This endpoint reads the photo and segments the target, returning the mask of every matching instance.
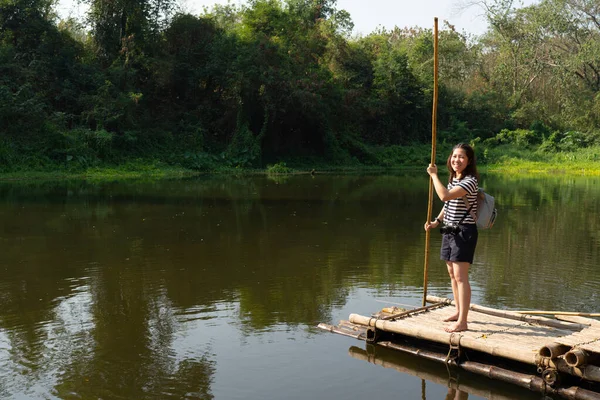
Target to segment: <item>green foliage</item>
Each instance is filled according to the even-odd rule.
[[[134,52],[146,53],[151,52],[158,41],[160,31],[166,27],[175,9],[176,5],[173,0],[118,0],[114,1],[100,0],[90,0],[90,9],[88,13],[88,21],[91,26],[96,53],[105,65],[109,65],[120,57],[126,59]]]
[[[431,158],[431,146],[426,145],[410,146],[402,146],[396,145],[392,146],[378,147],[375,150],[375,154],[379,164],[386,167],[429,165]],[[445,160],[442,161],[445,165]],[[443,158],[446,155],[442,155]]]
[[[598,173],[598,161],[600,161],[600,146],[594,146],[574,151],[565,151],[555,152],[542,150],[542,147],[535,150],[524,149],[513,144],[508,144],[495,147],[490,147],[485,150],[487,153],[487,167],[492,170],[498,170],[520,172],[524,171],[535,172],[573,172]]]
[[[293,172],[294,170],[291,168],[287,166],[285,162],[280,162],[275,164],[267,166],[266,170],[268,174],[288,174]]]
[[[88,166],[96,165],[103,159],[108,161],[111,152],[114,135],[106,130],[100,130],[94,131],[83,128],[78,128],[72,130],[54,133],[57,135],[54,145],[53,158],[60,162],[67,164],[74,164],[87,167]]]
[[[471,141],[474,137],[474,133],[468,126],[467,121],[460,121],[453,118],[451,124],[447,130],[441,130],[438,134],[438,140],[445,144],[453,144],[463,142],[467,142]]]
[[[585,133],[577,131],[571,131],[563,132],[555,131],[546,138],[539,147],[539,151],[546,152],[572,152],[600,144],[598,131],[591,133]]]
[[[189,169],[204,172],[209,172],[217,170],[219,165],[218,158],[214,155],[209,154],[207,153],[202,152],[198,153],[185,153],[183,159],[178,162],[181,166]]]
[[[542,152],[557,152],[560,148],[560,142],[561,136],[557,130],[546,137],[540,145],[538,150]]]
[[[23,136],[34,137],[40,130],[47,116],[45,108],[44,100],[40,94],[36,93],[31,84],[26,83],[21,86],[12,88],[6,85],[0,86],[0,128],[3,132],[16,139],[27,139]]]
[[[10,166],[15,164],[18,159],[18,155],[16,151],[15,146],[12,141],[4,140],[0,140],[0,166]]]
[[[506,144],[490,146],[484,142],[481,147],[478,148],[478,152],[479,160],[483,162],[480,164],[510,166],[522,160],[529,160],[534,162],[541,161],[542,154],[526,148],[523,148],[514,144]]]
[[[251,167],[259,165],[261,160],[261,137],[254,135],[252,131],[248,128],[247,124],[242,123],[236,131],[230,144],[227,148],[224,154],[224,158],[228,164],[234,167]]]
[[[0,161],[17,167],[78,169],[135,159],[154,160],[199,171],[212,171],[224,167],[257,168],[281,160],[317,160],[339,166],[350,165],[389,166],[426,163],[431,131],[431,106],[433,99],[433,31],[421,28],[380,30],[363,37],[351,38],[352,20],[346,11],[337,9],[335,0],[252,0],[243,6],[219,5],[199,16],[175,13],[173,0],[91,0],[86,24],[71,19],[55,25],[51,1],[33,0],[28,2],[6,0],[0,10]],[[511,1],[493,0],[485,3],[491,30],[481,38],[468,37],[447,24],[439,33],[439,91],[437,125],[440,148],[466,141],[477,143],[481,161],[498,159],[495,149],[514,145],[532,152],[533,158],[548,152],[569,152],[598,145],[600,117],[599,55],[600,29],[590,18],[595,12],[590,2],[545,1],[517,10]]]
[[[580,148],[587,147],[588,143],[588,136],[582,132],[574,131],[569,131],[564,133],[560,141],[561,146],[563,150],[570,151],[574,151]]]
[[[503,129],[493,138],[488,139],[484,141],[485,144],[490,145],[495,144],[499,145],[504,144],[514,144],[518,146],[529,147],[541,143],[543,137],[538,135],[536,131],[524,129],[508,130],[510,129]]]
[[[356,163],[357,160],[352,158],[349,153],[344,147],[341,140],[332,132],[328,131],[325,137],[325,145],[326,147],[325,156],[327,160],[335,165],[346,165]]]
[[[536,137],[542,138],[544,139],[548,137],[551,133],[551,128],[539,120],[535,120],[531,125],[529,128],[529,130],[534,132]]]

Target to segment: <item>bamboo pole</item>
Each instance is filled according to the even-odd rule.
[[[520,362],[538,367],[542,366],[554,368],[562,372],[594,382],[600,382],[600,367],[593,365],[587,365],[573,368],[568,365],[564,359],[560,358],[552,359],[548,357],[542,357],[538,354],[522,351],[517,348],[512,348],[503,344],[494,344],[481,341],[474,337],[458,334],[448,333],[442,330],[433,329],[423,326],[414,326],[406,325],[392,321],[379,320],[375,318],[363,316],[356,314],[351,314],[348,320],[352,323],[369,327],[374,327],[382,331],[398,333],[407,336],[418,339],[422,339],[443,344],[459,345],[466,349],[470,349],[489,354],[494,357],[504,358]],[[378,342],[379,346],[386,342]]]
[[[434,372],[433,368],[426,370],[422,368],[421,364],[406,366],[401,364],[395,359],[387,359],[368,352],[364,349],[353,346],[349,349],[350,356],[356,359],[368,362],[388,369],[392,369],[403,374],[414,376],[424,380],[430,381],[443,387],[447,387],[458,390],[487,399],[502,400],[510,400],[515,398],[500,394],[496,391],[482,387],[483,385],[472,384],[455,380],[450,380],[446,367],[441,367],[438,374]],[[383,346],[409,354],[417,359],[426,359],[440,363],[445,363],[445,354],[431,352],[418,349],[418,356],[415,349],[406,345],[397,345],[397,347],[387,346]]]
[[[548,357],[552,359],[556,358],[567,353],[570,349],[571,351],[571,347],[560,343],[553,342],[545,345],[539,351],[539,355],[543,357]]]
[[[591,313],[577,312],[555,311],[548,311],[530,310],[525,311],[514,311],[521,314],[538,315],[560,315],[571,316],[592,317],[600,317],[600,313]]]
[[[563,322],[556,320],[543,317],[530,316],[507,310],[499,310],[471,303],[470,310],[494,316],[530,323],[533,325],[538,325],[549,326],[555,328],[573,331],[580,331],[590,325],[572,322]],[[449,305],[455,304],[453,300],[443,298],[435,296],[427,296],[427,301],[431,303],[445,302]]]
[[[433,309],[441,307],[447,305],[443,302],[441,302],[429,306],[425,306],[418,308],[410,310],[404,311],[380,318],[380,319],[385,320],[395,319],[403,317],[410,315],[412,315],[419,312],[432,310]]]
[[[330,332],[339,334],[344,336],[348,336],[360,340],[366,340],[366,329],[360,329],[362,330],[357,329],[355,330],[346,328],[339,326],[335,326],[323,323],[320,323],[318,326],[319,329],[325,330]]]
[[[567,364],[571,367],[577,367],[588,364],[590,359],[589,354],[585,351],[581,349],[574,349],[569,351],[565,354],[564,358]]]
[[[592,318],[576,316],[557,315],[554,317],[558,320],[565,321],[573,323],[576,323],[588,326],[600,326],[600,321]]]
[[[600,367],[593,365],[582,365],[575,367],[571,367],[564,358],[560,358],[552,359],[538,356],[536,363],[539,367],[555,369],[561,372],[565,373],[593,382],[600,382]]]
[[[431,164],[435,164],[436,154],[436,142],[437,120],[438,87],[438,18],[434,17],[434,73],[432,117],[432,139]],[[430,237],[430,230],[426,230],[424,270],[424,280],[422,306],[426,305],[428,274],[429,257]],[[433,181],[430,176],[429,183],[429,192],[427,216],[427,221],[431,221],[432,217],[433,195]]]
[[[600,354],[596,352],[587,350],[580,348],[574,348],[564,354],[564,360],[568,366],[573,367],[583,368],[591,366],[595,366],[597,369],[600,362]]]
[[[586,364],[573,367],[569,365],[565,359],[561,357],[555,358],[543,357],[538,354],[533,356],[534,360],[524,354],[515,357],[516,353],[503,351],[502,347],[494,346],[472,345],[477,341],[459,334],[458,341],[463,347],[488,353],[496,357],[502,357],[526,363],[544,369],[553,369],[582,379],[587,381],[600,383],[600,366]],[[403,330],[401,324],[393,322],[351,314],[350,321],[342,321],[344,326],[334,326],[323,323],[319,324],[318,328],[360,340],[366,341],[366,326],[374,326],[385,331],[399,333],[421,339],[425,339],[440,343],[456,342],[457,338],[452,338],[452,334],[446,333],[446,339],[443,332],[434,332],[435,338],[427,334],[430,329],[413,329]],[[436,357],[429,357],[429,351],[424,348],[415,347],[407,344],[403,345],[395,342],[381,341],[377,345],[398,350],[427,359],[435,360]],[[558,388],[557,394],[570,399],[600,399],[600,394],[593,392],[582,391],[581,388]],[[461,362],[459,366],[476,373],[482,373],[474,369],[466,368],[465,362]],[[503,380],[502,377],[487,376],[491,378]],[[365,328],[351,325],[353,324],[361,325]]]
[[[380,330],[397,333],[419,339],[423,339],[443,344],[449,344],[451,340],[458,340],[462,347],[479,351],[498,357],[502,357],[532,365],[536,365],[536,354],[522,351],[517,348],[513,348],[500,344],[489,343],[470,336],[446,332],[441,329],[434,329],[421,325],[415,325],[403,324],[393,321],[389,321],[379,320],[375,318],[363,316],[356,314],[350,314],[349,321],[356,324],[374,327]]]
[[[529,390],[547,395],[559,396],[569,400],[600,400],[600,394],[577,386],[555,388],[546,384],[543,379],[537,376],[517,372],[490,365],[472,361],[464,361],[458,364],[453,361],[446,361],[446,354],[420,349],[409,345],[387,342],[383,342],[382,346],[418,356],[425,359],[442,363],[449,363],[466,371],[495,380],[515,385]],[[442,386],[447,386],[483,397],[497,399],[504,399],[505,397],[496,393],[483,391],[475,387],[438,377],[433,374],[428,374],[408,368],[404,368],[394,363],[378,359],[376,355],[371,355],[352,346],[349,352],[353,358],[364,360],[383,367],[388,368],[429,380]]]

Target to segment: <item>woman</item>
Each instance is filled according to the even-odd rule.
[[[430,164],[427,170],[432,179],[435,190],[440,199],[445,203],[442,209],[434,221],[424,223],[425,230],[438,227],[443,220],[444,226],[442,230],[443,236],[440,258],[446,262],[451,281],[453,294],[456,306],[456,313],[444,320],[453,323],[444,328],[448,332],[458,332],[468,330],[467,317],[470,306],[471,296],[471,289],[468,277],[469,268],[472,263],[477,242],[478,233],[474,216],[477,212],[478,175],[475,156],[473,148],[467,144],[458,144],[453,149],[446,163],[450,174],[447,187],[440,181],[436,164]]]

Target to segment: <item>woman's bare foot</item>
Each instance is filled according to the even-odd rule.
[[[458,332],[465,331],[468,329],[467,323],[460,323],[456,322],[458,323],[452,324],[444,328],[445,331],[450,333],[454,332]]]
[[[445,322],[458,321],[459,314],[457,313],[444,319],[442,320]]]

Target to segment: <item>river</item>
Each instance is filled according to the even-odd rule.
[[[539,399],[541,395],[463,373],[450,377],[445,367],[316,329],[320,322],[334,324],[354,313],[367,315],[388,305],[421,306],[426,233],[422,229],[427,213],[428,176],[422,171],[395,175],[205,176],[178,180],[12,182],[0,182],[1,243],[0,264],[0,398],[21,399],[337,399],[392,398],[413,399],[480,398]],[[508,310],[533,309],[597,312],[600,281],[600,178],[580,176],[508,176],[487,174],[480,185],[496,198],[499,216],[493,229],[481,232],[471,275],[474,303]],[[449,278],[439,257],[440,234],[432,232],[427,294],[450,296]],[[449,393],[448,380],[457,380],[466,389]],[[433,206],[436,214],[442,204],[437,199]]]

